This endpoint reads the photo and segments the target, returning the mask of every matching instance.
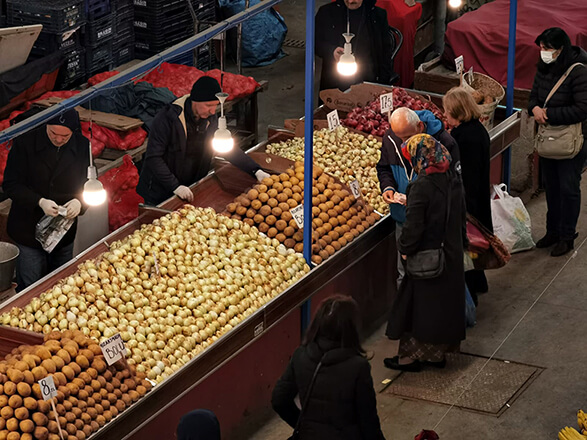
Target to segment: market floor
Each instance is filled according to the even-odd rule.
[[[587,399],[584,388],[587,381],[587,352],[584,348],[587,331],[587,241],[587,197],[583,197],[583,214],[578,227],[579,237],[576,243],[576,253],[560,258],[551,258],[545,250],[535,250],[514,255],[510,263],[503,269],[488,273],[490,292],[480,297],[480,305],[477,312],[477,326],[469,330],[462,347],[463,352],[541,367],[545,370],[534,380],[500,417],[485,415],[443,405],[414,400],[407,400],[382,392],[382,381],[396,375],[382,366],[382,359],[390,355],[394,349],[393,344],[383,336],[384,328],[380,329],[365,342],[368,351],[373,351],[372,370],[378,401],[378,409],[383,431],[388,440],[411,440],[423,429],[435,429],[442,440],[461,440],[475,438],[490,440],[513,438],[521,440],[555,439],[559,430],[566,425],[576,426],[576,410],[587,407]],[[288,438],[292,430],[277,417],[273,417],[250,438],[254,440],[267,440]],[[532,219],[535,239],[544,233],[545,199],[543,194],[527,203]],[[587,193],[587,180],[582,181],[583,194]],[[480,384],[473,382],[470,389],[474,390]]]

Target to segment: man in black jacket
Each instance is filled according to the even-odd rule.
[[[320,90],[335,88],[346,90],[351,85],[367,81],[383,84],[389,84],[393,75],[392,66],[392,47],[386,11],[381,8],[375,6],[375,0],[338,0],[323,6],[318,10],[315,20],[316,29],[315,42],[315,54],[323,60],[320,86]],[[351,42],[358,69],[356,74],[348,77],[342,76],[337,72],[337,63],[342,54],[345,41],[342,34],[347,32],[347,19],[350,32],[355,35]]]
[[[22,290],[72,259],[77,223],[77,217],[84,210],[81,201],[89,160],[89,142],[82,134],[78,115],[75,110],[69,110],[40,127],[30,131],[16,138],[8,156],[3,185],[4,192],[13,200],[7,223],[7,233],[16,243],[20,251],[17,267],[17,291]],[[35,238],[36,225],[44,215],[56,217],[65,209],[64,217],[76,220],[51,253],[46,252]]]
[[[214,153],[211,142],[218,125],[216,111],[218,104],[217,93],[221,92],[220,86],[214,78],[203,76],[195,83],[190,94],[179,99],[159,112],[153,121],[143,167],[137,188],[137,193],[144,198],[146,204],[157,205],[170,197],[174,194],[189,202],[193,200],[193,194],[188,186],[206,176],[210,170]],[[254,176],[260,181],[269,175],[239,148],[235,148],[223,157],[242,170]]]

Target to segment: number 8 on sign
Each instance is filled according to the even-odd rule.
[[[49,376],[43,379],[38,382],[41,388],[42,395],[44,401],[49,400],[57,396],[57,392],[53,377]]]

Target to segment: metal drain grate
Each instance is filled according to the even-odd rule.
[[[285,47],[304,49],[305,47],[305,40],[285,39],[283,45]]]
[[[409,399],[423,400],[448,405],[455,403],[456,407],[467,410],[495,416],[500,416],[543,370],[543,368],[494,359],[489,362],[473,383],[468,391],[464,393],[460,399],[456,401],[466,387],[487,361],[487,358],[464,354],[448,354],[447,359],[447,367],[443,369],[435,369],[427,368],[418,373],[402,373],[395,378],[383,392]]]

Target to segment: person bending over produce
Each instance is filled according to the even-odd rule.
[[[160,111],[153,121],[142,170],[137,188],[138,194],[144,198],[146,204],[156,206],[174,194],[187,202],[193,201],[193,194],[188,186],[206,176],[210,170],[214,153],[212,146],[212,140],[218,125],[216,110],[219,103],[216,94],[222,92],[219,83],[213,78],[204,76],[196,81],[189,95],[180,98]],[[259,181],[269,176],[261,167],[238,148],[233,148],[232,152],[224,154],[224,158],[242,170],[256,177]]]
[[[17,280],[17,291],[24,289],[73,258],[73,244],[76,233],[77,217],[83,212],[82,193],[89,164],[89,142],[82,134],[78,113],[74,110],[68,110],[47,123],[16,138],[10,151],[4,176],[3,189],[12,202],[7,224],[7,232],[17,245],[20,251],[16,266]],[[50,253],[45,251],[35,237],[36,225],[45,215],[55,217],[59,215],[60,208],[65,209],[64,217],[75,220],[72,226]]]
[[[409,183],[414,180],[416,176],[409,161],[401,156],[401,144],[417,134],[429,134],[441,143],[448,151],[452,157],[451,167],[460,176],[460,157],[458,145],[452,136],[445,130],[442,122],[434,116],[432,112],[427,110],[415,111],[405,107],[395,109],[390,118],[390,129],[386,131],[383,140],[380,159],[376,167],[379,181],[384,200],[390,205],[390,213],[396,224],[396,240],[399,240],[406,213],[406,191]],[[398,288],[403,278],[404,268],[398,257],[398,278],[397,282]]]
[[[375,6],[375,0],[337,0],[319,8],[315,18],[316,30],[315,47],[316,55],[323,60],[320,86],[320,90],[335,88],[342,90],[348,89],[350,85],[368,81],[384,84],[389,84],[393,75],[392,64],[392,47],[386,10]],[[337,64],[342,54],[345,41],[342,34],[347,32],[347,19],[350,24],[349,28],[350,32],[355,35],[351,42],[358,69],[356,74],[349,76],[343,76],[337,72]]]

